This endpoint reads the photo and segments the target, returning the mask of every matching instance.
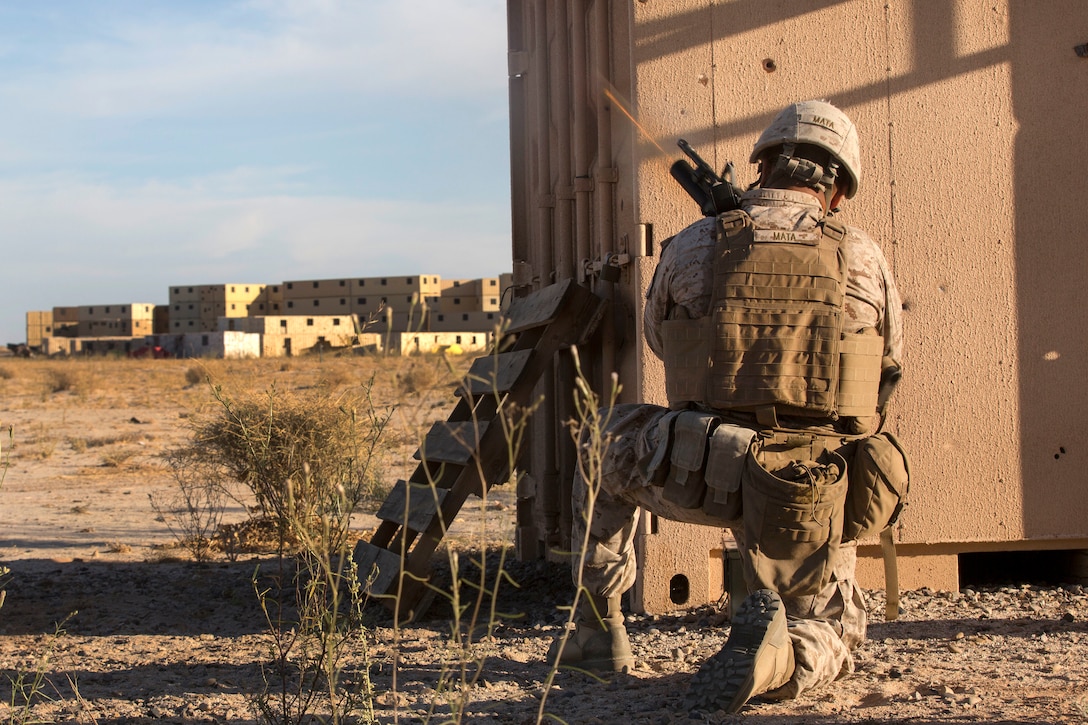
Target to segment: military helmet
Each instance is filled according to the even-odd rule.
[[[827,150],[838,160],[848,177],[845,192],[846,198],[852,198],[858,190],[861,178],[860,148],[856,129],[853,123],[845,113],[826,101],[820,100],[810,100],[792,104],[781,111],[763,132],[756,143],[750,158],[750,163],[756,163],[764,150],[785,144],[811,144]]]

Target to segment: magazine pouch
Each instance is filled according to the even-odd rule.
[[[757,432],[741,426],[723,423],[716,428],[710,438],[708,458],[705,475],[707,491],[703,504],[703,511],[713,517],[727,521],[735,521],[741,518],[742,506],[741,483],[749,450]]]
[[[683,508],[698,508],[702,506],[706,488],[704,477],[710,431],[720,420],[717,416],[697,411],[685,411],[680,413],[675,422],[669,470],[662,494],[665,499]]]

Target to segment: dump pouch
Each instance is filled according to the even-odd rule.
[[[787,597],[815,595],[829,582],[842,537],[843,507],[847,488],[846,461],[835,451],[825,451],[815,460],[790,460],[779,453],[768,455],[766,440],[759,440],[749,449],[741,486],[745,545],[750,555],[744,558],[749,589],[770,588]]]
[[[721,424],[714,431],[710,439],[708,458],[705,476],[707,491],[703,504],[703,511],[711,516],[728,521],[740,520],[742,513],[741,485],[749,450],[756,434],[754,430],[731,424]]]
[[[905,505],[909,486],[909,462],[901,444],[895,436],[887,431],[848,445],[842,452],[852,460],[849,475],[849,487],[846,500],[843,540],[848,541],[865,538],[880,533],[895,523]]]
[[[696,411],[684,411],[679,414],[674,425],[669,471],[662,494],[665,499],[683,508],[698,508],[702,505],[706,487],[703,473],[707,460],[708,439],[711,429],[721,420],[716,416]]]

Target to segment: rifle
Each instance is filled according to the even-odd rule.
[[[670,166],[670,174],[699,205],[704,216],[712,216],[738,208],[741,190],[734,185],[734,166],[731,161],[726,164],[721,175],[716,174],[712,168],[698,154],[687,141],[681,138],[677,143],[680,149],[694,162],[694,166],[682,157]]]

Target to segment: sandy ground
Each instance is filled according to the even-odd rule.
[[[254,695],[276,689],[267,677],[271,636],[252,586],[275,580],[277,560],[265,554],[191,562],[151,503],[170,495],[174,484],[159,454],[187,439],[189,419],[210,403],[207,388],[187,382],[191,361],[71,362],[0,360],[1,423],[15,432],[2,446],[11,455],[0,493],[0,562],[12,569],[0,618],[0,701],[9,701],[9,681],[43,672],[43,692],[26,711],[0,703],[0,719],[22,722],[140,723],[255,722]],[[725,615],[712,609],[628,618],[637,664],[635,672],[600,681],[561,671],[548,688],[544,652],[563,621],[573,592],[566,569],[554,563],[505,561],[492,626],[453,625],[452,608],[440,598],[423,622],[397,627],[383,607],[369,607],[367,645],[353,648],[347,662],[356,679],[367,673],[374,689],[374,719],[379,722],[594,723],[752,722],[775,723],[969,722],[1088,723],[1088,593],[1078,584],[1038,586],[1017,582],[951,592],[906,592],[899,621],[883,622],[883,592],[870,592],[870,638],[857,653],[856,671],[832,687],[786,703],[753,703],[738,716],[685,712],[682,704],[688,678],[704,658],[720,648],[729,632]],[[412,468],[410,441],[434,419],[445,418],[450,406],[403,383],[412,370],[378,370],[356,360],[327,360],[317,363],[208,364],[210,372],[234,385],[310,386],[322,379],[350,387],[374,374],[378,404],[400,403],[389,476],[402,476]],[[453,536],[462,578],[476,577],[482,542],[508,541],[513,527],[513,493],[497,487],[486,504],[477,501]],[[435,581],[450,585],[448,556],[435,559]],[[490,583],[501,565],[493,544],[483,566]],[[374,524],[372,517],[359,516],[355,524],[361,531]],[[236,505],[227,520],[244,520],[247,512]],[[423,376],[440,390],[442,380]]]

